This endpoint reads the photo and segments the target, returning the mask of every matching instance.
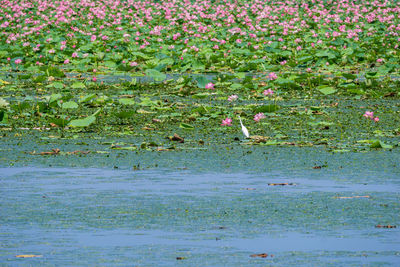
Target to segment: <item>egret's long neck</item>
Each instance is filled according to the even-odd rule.
[[[240,116],[239,119],[241,126],[243,126]]]

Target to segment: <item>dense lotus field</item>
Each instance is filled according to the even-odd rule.
[[[99,133],[110,136],[135,135],[139,138],[129,149],[139,148],[142,140],[144,148],[175,149],[169,141],[192,145],[243,140],[238,119],[240,115],[253,137],[249,144],[286,145],[325,145],[334,151],[343,151],[376,148],[393,148],[398,146],[399,127],[400,65],[400,4],[396,1],[155,1],[2,1],[0,8],[0,125],[2,131],[22,131],[29,130],[50,131],[53,138],[66,137],[77,138],[78,134]]]
[[[153,70],[164,72],[277,72],[282,73],[295,69],[312,72],[318,72],[324,69],[334,72],[352,70],[358,73],[366,69],[374,69],[380,74],[385,75],[399,70],[400,16],[400,4],[396,1],[283,1],[261,0],[227,1],[159,1],[155,0],[145,1],[48,1],[0,1],[0,67],[5,71],[43,72],[50,66],[56,66],[64,71],[95,72],[111,72],[120,71],[144,73],[155,76]]]

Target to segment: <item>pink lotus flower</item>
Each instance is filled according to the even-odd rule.
[[[275,92],[271,89],[266,89],[268,90],[264,90],[263,94],[266,96],[269,95],[273,95],[274,93]]]
[[[231,126],[232,124],[232,119],[231,118],[227,118],[224,120],[222,120],[221,126]]]
[[[69,64],[70,63],[69,59],[66,59],[64,62],[64,64]]]
[[[265,114],[263,113],[259,113],[254,116],[254,121],[258,122],[262,119],[266,118]]]
[[[228,97],[228,101],[232,102],[233,101],[237,100],[238,98],[238,96],[236,95],[232,95]]]
[[[364,117],[372,119],[374,118],[374,113],[369,111],[366,111],[365,114],[363,114]]]
[[[205,85],[205,89],[214,89],[214,84],[210,82],[211,83],[209,83]]]
[[[92,79],[93,82],[96,82],[97,80],[96,76],[95,78],[94,76]]]
[[[375,122],[379,122],[379,117],[375,117],[374,120]]]
[[[268,74],[268,78],[271,80],[276,80],[278,78],[276,74],[273,72],[272,72]]]
[[[22,63],[22,59],[15,59],[14,63],[15,61],[15,64],[19,64]]]

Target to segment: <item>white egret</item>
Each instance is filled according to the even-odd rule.
[[[247,129],[243,124],[241,119],[239,115],[238,117],[241,125],[242,131],[246,138],[249,138],[249,133]]]

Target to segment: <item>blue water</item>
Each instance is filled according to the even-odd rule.
[[[389,229],[375,228],[377,224],[399,225],[399,177],[395,173],[366,170],[358,173],[358,179],[353,179],[354,173],[350,171],[332,172],[321,170],[292,170],[263,173],[231,173],[180,171],[167,169],[134,171],[91,168],[41,168],[19,167],[15,168],[0,168],[0,192],[1,196],[0,223],[0,262],[7,266],[29,265],[84,266],[93,265],[150,266],[159,265],[172,266],[176,264],[210,266],[243,265],[336,265],[353,265],[358,263],[381,266],[386,264],[394,266],[400,263],[400,239],[399,228]],[[39,258],[20,259],[14,256],[22,254],[43,255]],[[264,259],[249,257],[255,253],[274,254]],[[337,199],[342,196],[366,196],[370,198]],[[268,183],[293,183],[287,186],[269,186]],[[176,257],[185,258],[177,262]]]

